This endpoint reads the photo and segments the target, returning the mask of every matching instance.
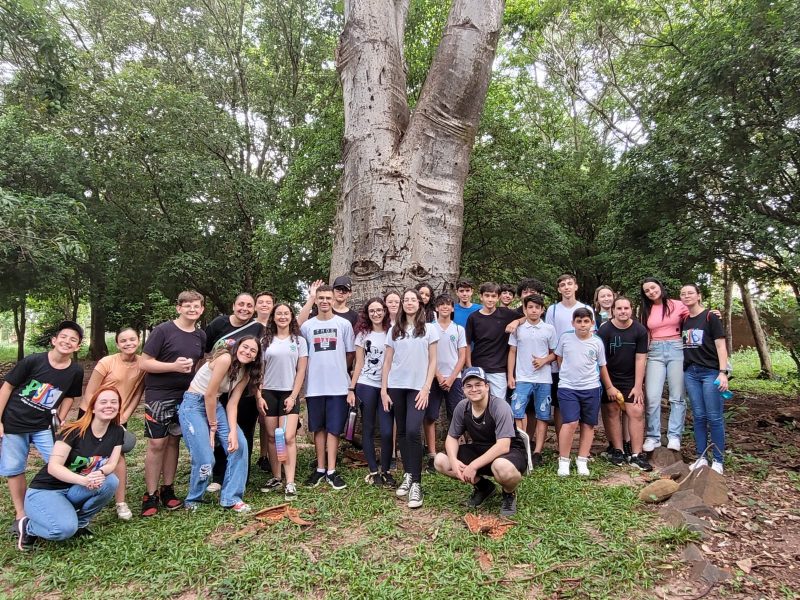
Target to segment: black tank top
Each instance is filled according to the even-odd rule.
[[[505,402],[490,395],[485,411],[480,417],[475,417],[471,409],[471,403],[467,401],[463,418],[465,428],[471,439],[473,444],[480,446],[491,447],[496,443],[496,423],[489,409],[492,402]],[[525,449],[524,442],[515,428],[515,437],[511,439],[511,449],[515,448],[521,450]]]

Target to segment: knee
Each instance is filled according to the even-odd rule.
[[[159,454],[163,452],[167,445],[168,438],[158,438],[160,439],[149,438],[147,450],[152,453]]]
[[[450,471],[450,466],[448,457],[445,453],[437,453],[434,459],[434,467],[438,473],[446,473]]]
[[[513,487],[517,485],[521,478],[520,472],[507,460],[500,459],[493,462],[491,468],[495,480],[501,485],[505,487]]]
[[[212,475],[214,465],[214,461],[212,461],[203,463],[199,465],[198,470],[199,481],[204,481],[211,477]]]
[[[48,539],[55,541],[61,541],[66,540],[74,536],[78,528],[77,515],[76,515],[66,523],[58,523],[51,527],[49,531]]]
[[[101,489],[104,491],[112,493],[115,492],[119,485],[119,479],[116,474],[112,473],[112,474],[106,476],[104,483]]]

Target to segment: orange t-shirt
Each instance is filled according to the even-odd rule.
[[[120,353],[104,357],[96,364],[95,369],[102,377],[101,385],[113,385],[121,394],[121,403],[120,414],[124,413],[134,400],[140,398],[143,387],[145,373],[140,367],[141,357],[137,354],[134,361],[130,362],[123,361]]]

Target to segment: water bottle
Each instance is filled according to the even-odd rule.
[[[285,463],[287,460],[287,454],[285,434],[285,428],[287,420],[286,415],[284,418],[283,427],[276,428],[275,433],[275,439],[277,458],[280,463]]]
[[[721,391],[720,394],[723,400],[727,401],[728,400],[732,399],[734,395],[730,390],[725,390],[727,391]],[[719,387],[720,383],[719,379],[715,379],[714,384]]]
[[[349,441],[353,440],[355,429],[355,425],[357,414],[357,409],[354,407],[350,407],[345,432],[345,439]]]

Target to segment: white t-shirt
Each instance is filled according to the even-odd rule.
[[[357,383],[379,388],[381,387],[383,362],[386,343],[386,332],[379,332],[372,331],[368,332],[362,332],[357,335],[355,339],[355,346],[360,347],[364,349],[364,364],[358,378]]]
[[[578,302],[573,307],[569,308],[565,307],[561,301],[548,307],[546,311],[544,320],[554,327],[558,338],[560,338],[565,332],[574,330],[572,323],[572,315],[574,311],[579,308],[586,308],[594,313],[593,309],[588,305]],[[551,363],[551,370],[555,373],[559,372],[559,367],[556,360]]]
[[[301,332],[308,344],[308,367],[306,381],[306,397],[322,396],[347,395],[350,382],[347,371],[347,352],[354,352],[354,335],[352,325],[346,319],[334,315],[330,320],[320,320],[318,316],[308,320],[301,327]]]
[[[447,328],[443,330],[438,322],[433,322],[434,329],[439,335],[439,342],[437,348],[437,370],[446,377],[450,377],[458,361],[459,355],[459,350],[467,346],[465,331],[461,325],[451,322]]]
[[[439,336],[431,323],[425,323],[425,336],[417,338],[412,336],[413,326],[407,329],[406,337],[393,340],[391,329],[386,336],[386,346],[394,348],[394,354],[388,377],[387,387],[394,388],[420,390],[424,386],[427,374],[428,367],[429,345],[439,342]]]
[[[263,356],[264,370],[262,389],[266,389],[278,391],[292,391],[294,384],[299,358],[308,356],[308,346],[306,340],[302,337],[290,336],[284,339],[274,338],[267,349]]]
[[[551,325],[540,320],[536,325],[532,325],[526,319],[509,338],[509,345],[517,348],[515,368],[515,377],[518,382],[539,383],[552,383],[552,372],[548,364],[539,369],[534,369],[532,362],[533,357],[545,357],[556,347],[558,339],[555,328]]]
[[[577,390],[584,390],[596,388],[601,386],[599,371],[601,366],[606,366],[605,350],[603,342],[596,334],[585,340],[581,340],[574,332],[567,332],[560,337],[555,351],[555,355],[563,357],[560,374],[559,387]]]

